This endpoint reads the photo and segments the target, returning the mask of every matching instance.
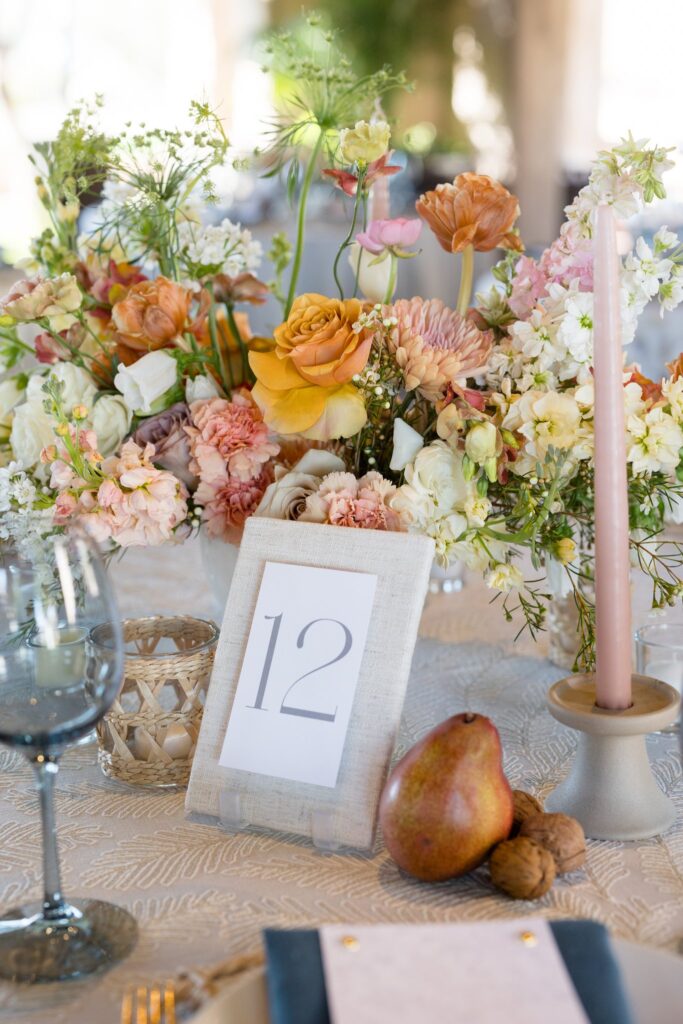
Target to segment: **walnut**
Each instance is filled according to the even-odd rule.
[[[529,838],[519,836],[496,845],[489,862],[492,884],[514,899],[536,899],[544,895],[550,888],[556,876],[555,862],[551,853],[542,846]]]
[[[514,803],[513,824],[511,829],[510,836],[512,837],[518,834],[522,823],[526,818],[534,814],[542,813],[543,809],[542,804],[534,797],[530,794],[522,790],[517,789],[512,790]]]
[[[580,868],[585,863],[586,851],[585,836],[582,827],[576,819],[562,813],[541,813],[529,816],[522,823],[519,834],[533,840],[541,845],[553,855],[558,874],[563,874]]]

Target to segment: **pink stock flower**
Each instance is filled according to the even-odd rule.
[[[546,274],[535,260],[528,256],[521,256],[515,266],[515,275],[512,281],[512,290],[508,302],[513,313],[521,320],[526,320],[538,301],[546,294],[548,281]]]
[[[364,188],[368,190],[376,180],[385,176],[391,176],[398,173],[402,170],[401,166],[387,164],[394,151],[390,150],[379,158],[368,165],[364,180]],[[322,173],[334,180],[335,185],[351,197],[355,197],[358,185],[358,177],[350,172],[333,169],[325,169]]]
[[[555,240],[549,248],[545,250],[539,262],[539,267],[550,281],[568,287],[572,281],[579,280],[579,291],[593,291],[593,244],[591,239],[581,236],[574,222],[567,222],[563,227],[559,238]]]
[[[404,527],[399,516],[390,506],[390,500],[396,492],[394,485],[376,472],[372,471],[357,480],[352,473],[337,472],[324,476],[318,491],[307,498],[305,510],[300,517],[301,521],[324,523],[342,527],[394,531],[402,531]]]
[[[203,480],[211,480],[221,477],[224,466],[230,475],[244,481],[260,476],[264,467],[279,451],[279,446],[270,441],[268,430],[259,410],[246,394],[234,393],[231,401],[219,398],[204,400],[192,403],[190,410],[193,425],[185,428],[190,440],[192,458],[191,469]]]
[[[363,248],[376,255],[389,248],[402,250],[416,243],[422,228],[422,221],[418,218],[396,218],[385,220],[375,220],[371,221],[366,231],[356,235],[356,239]]]

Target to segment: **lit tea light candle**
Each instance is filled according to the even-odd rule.
[[[79,627],[67,627],[29,637],[27,643],[34,653],[34,682],[37,687],[48,689],[67,689],[71,687],[82,685],[85,676],[86,660],[85,642],[86,630]]]

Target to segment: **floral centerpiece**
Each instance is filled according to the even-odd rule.
[[[310,50],[285,35],[273,40],[271,62],[292,90],[260,156],[270,173],[285,170],[291,196],[298,198],[294,244],[276,234],[268,254],[276,276],[267,284],[257,277],[262,248],[240,224],[216,217],[211,171],[232,158],[220,122],[206,106],[193,105],[194,127],[180,132],[129,127],[113,138],[97,129],[96,108],[76,107],[54,141],[36,148],[36,182],[50,225],[32,245],[28,273],[0,303],[0,414],[2,538],[53,529],[77,519],[111,549],[182,541],[198,529],[235,543],[248,516],[260,515],[356,528],[422,532],[433,538],[441,565],[460,560],[482,573],[510,617],[517,608],[532,631],[542,628],[551,584],[572,590],[579,610],[582,667],[592,665],[594,620],[590,595],[593,512],[593,390],[592,386],[593,212],[606,201],[625,219],[663,193],[667,151],[630,139],[598,157],[588,183],[569,208],[560,236],[537,260],[527,256],[516,226],[518,202],[500,183],[468,172],[420,196],[412,218],[389,218],[385,179],[400,172],[379,103],[384,92],[407,83],[388,69],[357,79],[330,33],[313,26]],[[658,539],[667,518],[680,515],[683,471],[683,358],[662,382],[648,380],[624,357],[633,558],[652,579],[655,606],[680,597],[681,547]],[[621,262],[623,345],[634,338],[638,316],[652,299],[671,310],[683,299],[683,245],[664,227],[649,244],[641,237]],[[300,293],[298,286],[310,186],[318,173],[348,198],[350,220],[331,267],[329,294]],[[452,304],[430,297],[395,298],[400,262],[419,255],[415,249],[424,223],[460,270]],[[282,305],[281,319],[269,337],[253,337],[246,310],[270,294]],[[489,292],[472,297],[474,252],[502,251]],[[102,201],[87,233],[78,229],[84,200],[98,190]],[[528,549],[535,579],[525,580],[517,556]]]

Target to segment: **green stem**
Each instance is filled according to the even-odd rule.
[[[207,283],[207,289],[211,298],[209,309],[208,320],[209,318],[209,331],[212,347],[215,357],[218,371],[226,394],[229,395],[234,385],[231,369],[228,359],[227,372],[218,340],[217,324],[216,317],[216,307],[211,283]]]
[[[341,301],[344,299],[343,289],[338,276],[338,268],[339,262],[343,253],[348,246],[354,233],[356,225],[358,212],[362,193],[362,185],[361,172],[359,172],[359,177],[354,204],[351,224],[348,232],[338,250],[333,265],[333,276],[338,289]],[[359,264],[363,253],[359,252]]]
[[[235,319],[232,304],[226,303],[225,305],[229,326],[232,333],[240,348],[241,358],[245,383],[253,383],[255,379],[248,361],[248,348],[242,337]]]
[[[398,260],[394,253],[390,251],[389,256],[391,262],[391,266],[389,279],[386,292],[384,299],[384,304],[386,305],[391,303],[396,286]]]
[[[457,312],[462,316],[466,315],[470,300],[473,280],[474,260],[474,253],[473,246],[470,244],[463,250],[459,291],[456,308]]]
[[[288,293],[283,318],[287,319],[294,300],[303,251],[306,207],[309,190],[323,141],[323,133],[321,129],[315,145],[311,153],[303,181],[299,202],[297,221],[297,237]]]

